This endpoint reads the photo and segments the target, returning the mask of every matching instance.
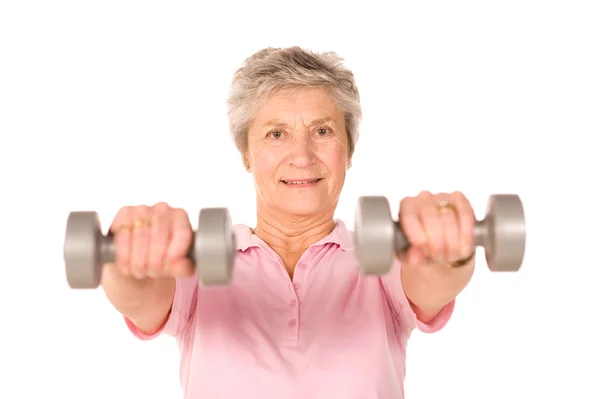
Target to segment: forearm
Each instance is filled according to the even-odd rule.
[[[116,309],[142,331],[151,334],[160,328],[169,316],[175,293],[175,279],[171,277],[158,279],[154,278],[139,280],[129,276],[125,276],[119,273],[114,264],[104,266],[101,285],[108,299]]]
[[[418,267],[401,267],[401,276],[404,292],[411,306],[417,317],[421,322],[426,323],[434,319],[445,306],[454,300],[457,296],[467,285],[472,275],[475,261],[471,261],[460,268],[452,268],[442,265],[426,265]]]

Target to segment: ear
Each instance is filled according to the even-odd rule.
[[[243,160],[244,166],[246,170],[246,171],[250,173],[250,164],[246,156],[245,158],[244,156]]]

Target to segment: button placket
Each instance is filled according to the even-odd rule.
[[[288,334],[293,335],[293,339],[290,335],[290,337],[296,345],[297,343],[299,332],[299,314],[300,296],[298,291],[302,285],[297,281],[292,281],[293,287],[292,296],[288,300],[287,304],[290,310],[290,316],[287,321],[288,330]],[[303,271],[299,273],[295,273],[293,279],[305,280],[304,272],[308,267],[306,260],[302,260],[295,265],[297,269]]]
[[[292,297],[288,300],[287,304],[290,309],[290,316],[288,320],[288,327],[292,328],[297,326],[298,322],[298,312],[299,312],[297,307],[298,303],[298,301],[297,297]]]
[[[299,300],[295,291],[296,283],[294,283],[294,291],[290,294],[292,294],[287,301],[287,305],[290,310],[289,312],[289,316],[287,324],[290,329],[296,329],[298,325],[299,311],[298,306]]]

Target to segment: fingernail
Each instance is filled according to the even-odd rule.
[[[139,280],[141,280],[143,278],[143,274],[142,272],[138,270],[134,270],[132,273],[134,277],[135,278]]]

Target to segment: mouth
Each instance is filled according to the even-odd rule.
[[[317,178],[315,179],[307,179],[301,180],[299,179],[281,180],[282,184],[283,183],[290,186],[303,186],[312,185],[317,183],[323,179],[321,178]]]

